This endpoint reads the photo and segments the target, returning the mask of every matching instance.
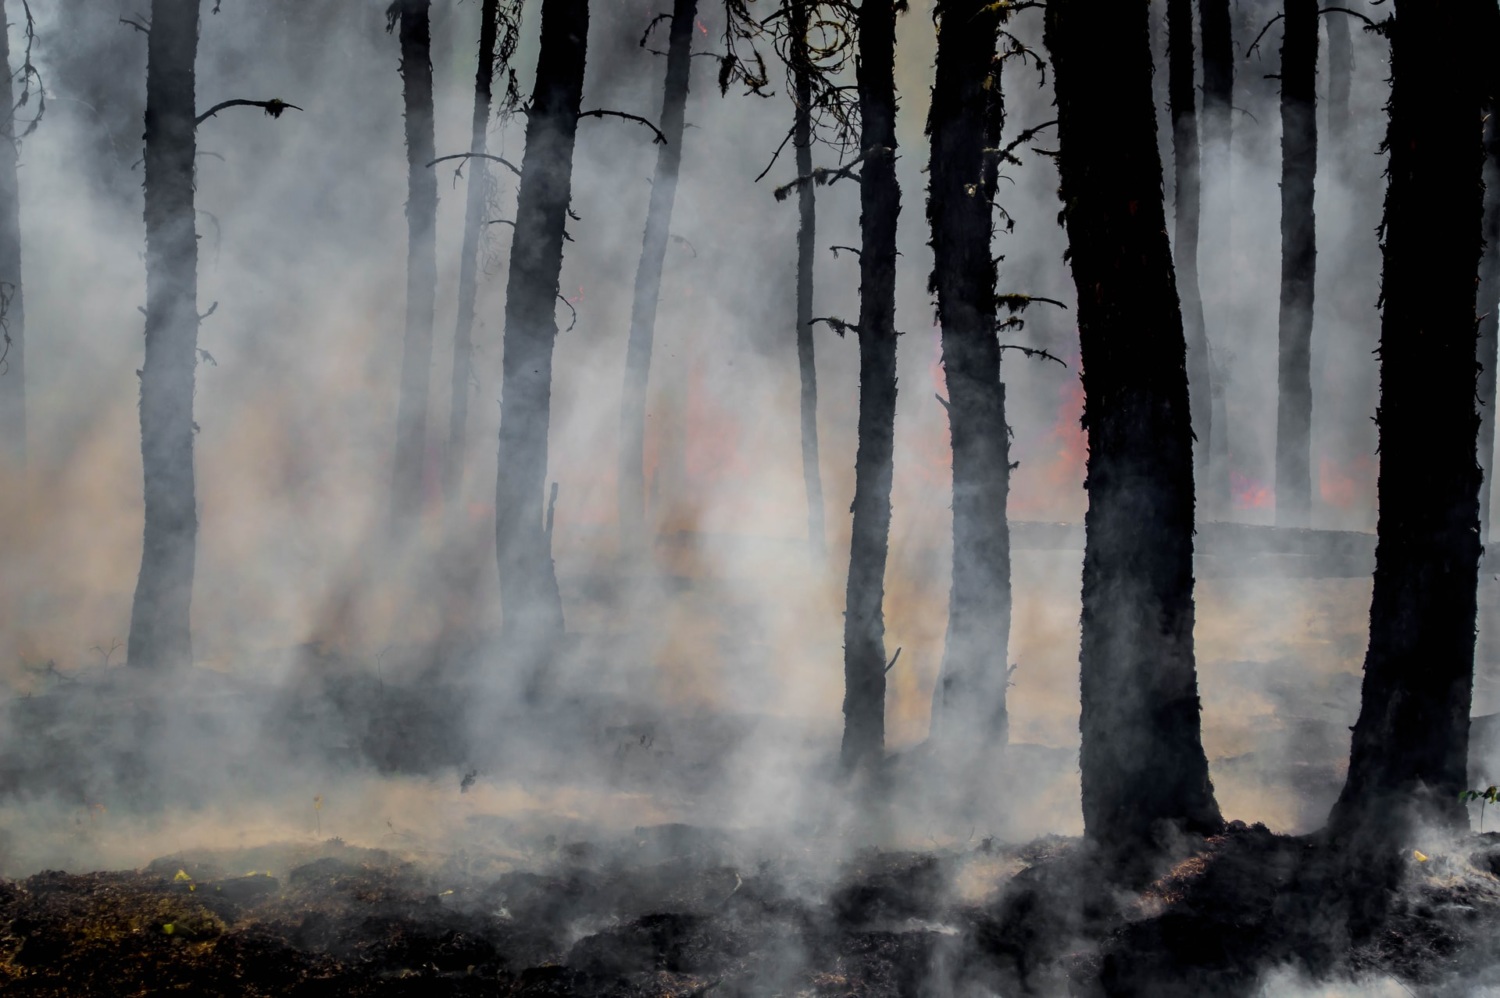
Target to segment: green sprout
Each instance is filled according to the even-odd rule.
[[[1500,802],[1500,787],[1492,785],[1485,790],[1464,790],[1459,793],[1459,802],[1467,804],[1475,800],[1479,800],[1481,804],[1481,810],[1479,828],[1479,833],[1483,833],[1484,812],[1486,804]]]

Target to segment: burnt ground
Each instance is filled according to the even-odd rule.
[[[0,993],[32,996],[149,994],[282,995],[752,996],[1231,995],[1260,993],[1267,970],[1291,968],[1309,977],[1396,981],[1414,994],[1467,994],[1474,985],[1497,982],[1490,947],[1500,920],[1500,835],[1473,836],[1409,861],[1380,925],[1359,939],[1348,936],[1316,843],[1241,826],[1206,842],[1141,891],[1108,890],[1075,840],[1051,838],[1013,849],[988,844],[939,854],[865,852],[824,884],[801,880],[774,861],[725,866],[730,850],[719,833],[670,824],[605,843],[565,843],[539,868],[479,876],[461,863],[412,863],[395,854],[329,842],[235,854],[166,857],[136,872],[74,874],[47,872],[0,884]]]

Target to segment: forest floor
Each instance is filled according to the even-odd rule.
[[[74,874],[46,872],[0,885],[0,993],[34,996],[155,994],[280,995],[773,996],[1185,995],[1325,994],[1306,981],[1358,981],[1377,994],[1463,995],[1500,982],[1491,944],[1500,923],[1500,835],[1472,836],[1409,861],[1380,928],[1361,940],[1348,939],[1316,871],[1318,845],[1243,825],[1207,841],[1139,891],[1105,890],[1076,839],[1050,838],[1012,849],[985,842],[967,850],[862,853],[822,884],[794,876],[799,861],[742,865],[725,835],[689,826],[644,827],[614,841],[557,843],[551,859],[533,869],[486,870],[483,856],[426,865],[335,841],[161,858],[138,872]]]

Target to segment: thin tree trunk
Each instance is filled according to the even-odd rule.
[[[885,670],[883,587],[889,543],[896,387],[895,274],[897,222],[900,208],[900,191],[895,172],[896,157],[894,60],[896,7],[892,0],[863,0],[858,13],[859,55],[857,77],[861,122],[861,198],[860,315],[857,332],[860,346],[860,390],[850,563],[846,592],[844,729],[841,756],[846,771],[871,767],[880,761],[884,748]]]
[[[635,285],[621,405],[621,444],[619,464],[620,539],[622,551],[640,552],[649,548],[645,509],[644,459],[645,413],[655,326],[671,220],[681,160],[685,109],[689,88],[692,37],[697,7],[697,0],[673,0],[660,126],[667,142],[658,145],[658,154]]]
[[[813,284],[816,230],[815,184],[803,183],[798,188],[799,227],[797,236],[796,343],[801,390],[800,403],[802,459],[808,515],[808,542],[813,559],[821,563],[826,549],[824,504],[820,470],[817,416],[817,384],[813,332]],[[797,177],[812,175],[812,69],[807,41],[810,0],[793,0],[789,10],[792,53],[794,68],[794,123],[793,136]]]
[[[26,459],[25,347],[18,166],[19,146],[14,109],[16,105],[9,54],[8,33],[0,30],[0,68],[5,74],[0,83],[0,110],[5,116],[0,122],[0,298],[4,299],[0,313],[0,357],[0,455],[16,468],[23,467]],[[5,24],[5,5],[0,1],[0,28]]]
[[[589,18],[588,0],[544,0],[537,73],[528,117],[506,299],[496,499],[497,560],[506,634],[543,656],[563,633],[562,607],[544,514],[553,354],[557,332],[555,315],[571,186],[572,162],[584,76]],[[534,691],[541,675],[531,676]]]
[[[1193,475],[1185,343],[1164,219],[1161,164],[1156,151],[1146,4],[1050,0],[1046,12],[1046,43],[1052,55],[1059,124],[1061,194],[1078,301],[1088,448],[1081,652],[1082,801],[1086,835],[1118,857],[1151,849],[1164,825],[1204,833],[1221,825],[1203,749],[1193,643]],[[1108,81],[1110,100],[1100,100],[1100,80]]]
[[[1334,836],[1382,847],[1411,834],[1418,819],[1467,829],[1467,815],[1457,796],[1466,782],[1477,607],[1480,473],[1475,460],[1479,421],[1476,405],[1476,270],[1481,251],[1481,69],[1488,52],[1480,43],[1480,5],[1398,0],[1392,32],[1388,183],[1384,219],[1381,341],[1381,397],[1377,415],[1380,460],[1376,563],[1360,715],[1354,728],[1347,781],[1329,819]]]
[[[1007,654],[1011,613],[1010,541],[1006,511],[1009,488],[1009,444],[996,322],[996,267],[991,248],[995,155],[1004,114],[999,61],[995,58],[999,13],[981,0],[947,0],[940,4],[936,76],[928,122],[931,147],[928,211],[935,260],[929,288],[937,297],[952,449],[953,562],[945,653],[933,703],[932,733],[941,745],[975,750],[1006,742],[1009,733],[1006,704]]]
[[[429,164],[435,157],[432,69],[430,59],[430,0],[397,0],[387,11],[388,19],[398,19],[405,109],[405,124],[408,167],[408,258],[406,315],[393,471],[392,522],[400,531],[408,531],[423,505],[427,414],[436,287],[436,240],[437,176]]]
[[[1167,0],[1169,100],[1173,140],[1173,156],[1176,196],[1175,200],[1173,252],[1186,341],[1191,419],[1195,438],[1194,457],[1195,480],[1207,482],[1210,472],[1210,443],[1212,435],[1212,386],[1203,307],[1199,289],[1198,252],[1201,201],[1199,140],[1196,109],[1195,54],[1191,0]]]
[[[1329,136],[1340,161],[1345,159],[1351,122],[1350,105],[1354,58],[1350,16],[1334,10],[1323,18],[1328,34],[1328,96],[1327,117]]]
[[[1317,161],[1317,142],[1315,81],[1318,53],[1318,0],[1285,0],[1281,74],[1282,154],[1281,215],[1282,249],[1279,322],[1278,409],[1276,448],[1276,521],[1282,527],[1308,527],[1311,513],[1311,432],[1312,416],[1311,353],[1316,255],[1314,189]]]
[[[499,0],[483,0],[471,135],[471,152],[478,154],[467,161],[469,171],[463,244],[460,266],[458,313],[454,342],[451,390],[449,440],[445,454],[444,471],[445,501],[451,516],[459,506],[466,461],[469,382],[472,377],[472,334],[474,322],[481,239],[487,223],[485,211],[491,186],[490,175],[482,155],[486,152],[497,40]]]
[[[1483,235],[1485,244],[1480,266],[1477,304],[1480,317],[1478,336],[1479,387],[1477,397],[1481,405],[1481,419],[1478,448],[1479,463],[1483,474],[1479,507],[1481,543],[1487,545],[1490,539],[1492,482],[1495,470],[1495,428],[1497,397],[1497,370],[1500,366],[1500,123],[1495,119],[1500,107],[1500,71],[1490,73],[1484,130],[1485,158],[1483,177],[1485,188]],[[1485,37],[1492,47],[1500,42],[1500,9],[1489,0],[1484,0]]]
[[[140,410],[145,508],[142,562],[133,601],[127,656],[132,665],[166,669],[191,665],[190,612],[196,545],[197,523],[194,481],[194,436],[193,403],[198,327],[194,190],[195,130],[195,61],[200,19],[199,0],[152,0],[148,54],[144,173],[147,281],[144,365],[141,370]]]
[[[1215,251],[1208,259],[1210,299],[1219,305],[1211,314],[1220,319],[1231,303],[1233,282],[1232,246],[1234,241],[1232,198],[1232,125],[1235,52],[1229,0],[1199,0],[1199,25],[1202,54],[1203,109],[1202,114],[1201,201],[1207,236]],[[1205,339],[1209,356],[1211,424],[1209,440],[1199,442],[1207,447],[1209,458],[1207,479],[1199,483],[1199,495],[1206,518],[1225,516],[1231,508],[1229,473],[1229,432],[1224,387],[1227,376],[1218,357],[1205,319]]]

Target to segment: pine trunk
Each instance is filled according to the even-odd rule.
[[[1235,52],[1229,0],[1199,0],[1199,25],[1202,54],[1201,184],[1200,213],[1208,222],[1200,227],[1200,237],[1206,228],[1209,244],[1215,248],[1207,263],[1211,302],[1218,306],[1211,314],[1221,319],[1231,303],[1234,275],[1231,248],[1234,244],[1232,198],[1232,125]],[[1205,519],[1226,516],[1232,505],[1229,475],[1229,428],[1224,393],[1226,374],[1215,355],[1213,339],[1205,334],[1209,363],[1211,422],[1209,439],[1198,443],[1208,449],[1207,479],[1197,483]]]
[[[140,410],[145,509],[142,561],[133,601],[127,655],[131,665],[164,669],[191,665],[190,611],[196,548],[197,523],[194,478],[194,436],[193,403],[199,317],[197,311],[197,247],[194,200],[195,120],[195,61],[200,20],[199,0],[152,0],[148,54],[144,173],[147,281],[144,365],[141,370]]]
[[[1388,845],[1412,833],[1418,820],[1467,829],[1467,815],[1457,796],[1465,787],[1475,642],[1479,541],[1476,385],[1476,271],[1481,249],[1481,67],[1487,53],[1479,43],[1479,5],[1398,0],[1392,34],[1388,183],[1384,219],[1381,340],[1381,399],[1377,414],[1380,459],[1376,562],[1360,716],[1354,728],[1347,780],[1329,821],[1336,837]]]
[[[1312,414],[1311,359],[1316,254],[1314,189],[1317,161],[1317,142],[1315,81],[1318,56],[1318,0],[1285,0],[1283,43],[1281,57],[1282,176],[1281,189],[1281,231],[1282,241],[1278,357],[1278,412],[1276,446],[1276,521],[1280,527],[1308,527],[1311,513],[1311,436]]]
[[[435,157],[432,69],[430,59],[430,0],[396,0],[387,16],[399,15],[400,69],[404,85],[405,125],[408,166],[408,248],[406,314],[393,470],[392,523],[401,532],[408,531],[423,507],[427,414],[436,287],[436,236],[437,180],[434,169],[428,165]]]
[[[487,162],[481,157],[486,153],[497,40],[499,0],[483,0],[471,135],[471,152],[478,154],[467,161],[469,171],[463,244],[460,265],[458,313],[454,342],[451,391],[449,440],[445,454],[444,473],[445,500],[451,517],[460,503],[466,461],[469,384],[472,377],[472,334],[474,325],[481,241],[488,221],[485,216],[491,185]]]
[[[1193,640],[1193,558],[1194,494],[1185,343],[1165,225],[1161,165],[1155,146],[1146,4],[1050,0],[1046,13],[1046,44],[1052,55],[1059,124],[1061,194],[1078,301],[1088,451],[1081,645],[1081,768],[1085,834],[1118,857],[1150,849],[1166,829],[1210,832],[1221,824],[1202,745]],[[1111,100],[1100,100],[1100,79],[1109,80]]]
[[[817,416],[817,384],[813,332],[813,284],[816,230],[815,184],[803,183],[798,188],[799,227],[797,236],[796,343],[801,390],[800,403],[802,460],[808,515],[808,538],[811,555],[820,563],[826,551],[824,504],[820,470]],[[797,177],[806,177],[812,174],[812,70],[807,41],[811,0],[794,0],[789,9],[791,41],[793,52],[795,102],[793,139]]]
[[[682,152],[685,109],[689,88],[692,38],[697,8],[697,0],[673,0],[660,127],[667,141],[659,146],[641,251],[635,283],[621,406],[621,445],[619,466],[620,550],[639,553],[650,548],[645,510],[644,456],[645,414],[656,318]]]
[[[860,192],[861,199],[860,314],[857,332],[860,349],[860,387],[850,563],[846,592],[844,729],[841,754],[845,771],[870,768],[881,760],[884,746],[885,670],[883,587],[889,544],[896,388],[895,272],[897,223],[900,207],[900,191],[895,172],[896,157],[894,60],[896,7],[893,0],[863,0],[858,13],[859,52],[857,82],[862,126]]]
[[[1481,544],[1488,545],[1490,536],[1492,483],[1495,467],[1495,431],[1497,384],[1497,370],[1500,366],[1500,123],[1495,119],[1500,107],[1500,73],[1492,69],[1488,79],[1484,137],[1485,157],[1483,172],[1485,191],[1483,228],[1484,248],[1480,266],[1477,304],[1480,317],[1478,336],[1479,387],[1477,395],[1481,417],[1478,449],[1479,463],[1483,474],[1479,505]],[[1484,20],[1483,33],[1491,48],[1500,43],[1500,8],[1486,0],[1481,9]]]
[[[0,68],[5,74],[0,83],[0,108],[6,116],[0,120],[0,335],[0,430],[0,456],[14,469],[23,468],[26,460],[25,343],[23,287],[21,270],[20,203],[18,171],[19,141],[15,111],[16,105],[6,32],[0,30]],[[0,27],[5,24],[5,4],[0,0]]]
[[[527,124],[506,304],[496,499],[496,540],[501,597],[507,636],[543,657],[556,643],[563,631],[562,607],[544,514],[553,354],[557,332],[555,313],[571,189],[572,162],[585,68],[589,19],[588,0],[544,0],[537,74]]]
[[[1010,540],[1006,512],[1009,487],[1009,446],[996,320],[996,267],[991,245],[996,153],[1003,119],[1003,96],[996,44],[1000,14],[981,0],[947,0],[940,4],[936,75],[928,124],[931,146],[928,214],[935,260],[929,290],[937,296],[952,452],[953,562],[945,653],[933,704],[932,733],[940,745],[978,751],[1007,742],[1007,652],[1011,614]]]

